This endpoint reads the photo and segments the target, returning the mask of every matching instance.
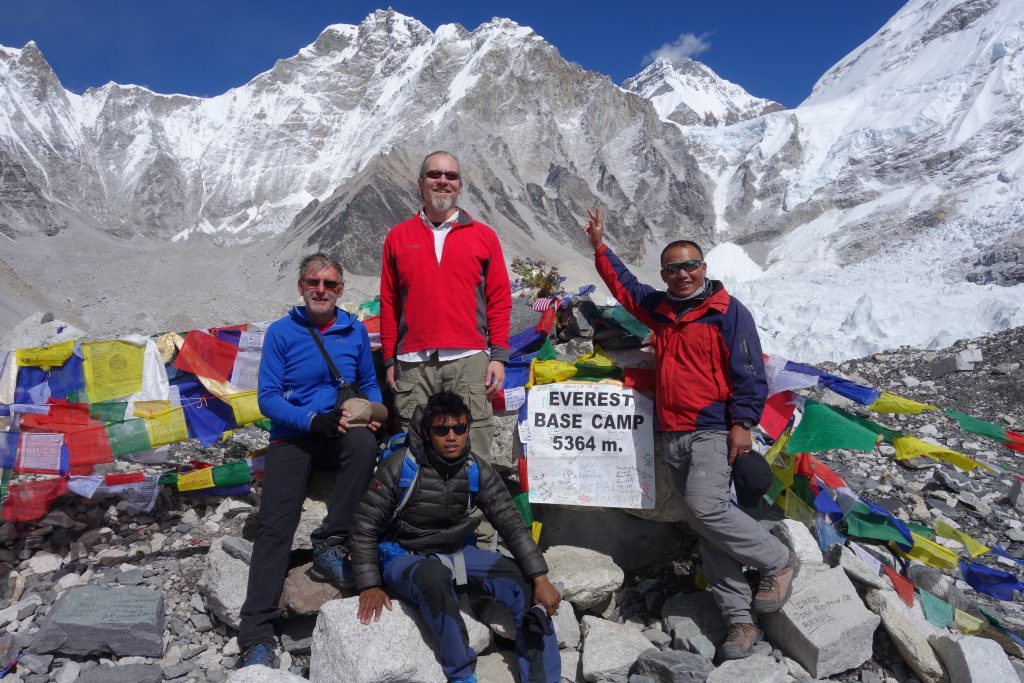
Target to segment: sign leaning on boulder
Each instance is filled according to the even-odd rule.
[[[520,438],[528,450],[529,502],[649,509],[655,506],[653,416],[653,401],[635,390],[609,384],[577,383],[560,383],[533,387],[529,392],[526,418],[519,426]]]

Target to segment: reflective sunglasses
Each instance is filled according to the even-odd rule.
[[[456,435],[463,435],[469,430],[469,424],[465,423],[459,423],[461,424],[449,425],[435,425],[431,426],[430,431],[433,436],[442,437],[447,436],[450,430],[454,430]]]
[[[335,280],[312,278],[306,278],[302,280],[303,286],[307,289],[316,289],[322,282],[324,289],[333,291],[338,289],[342,284],[342,282]]]
[[[428,170],[424,175],[428,178],[436,180],[441,178],[442,176],[449,181],[458,181],[460,178],[460,173],[455,171]]]
[[[678,274],[681,270],[685,270],[688,274],[696,270],[702,265],[703,261],[699,259],[692,259],[681,262],[675,262],[664,264],[661,269],[664,272],[671,275]]]

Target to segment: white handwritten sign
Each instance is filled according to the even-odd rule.
[[[520,439],[528,447],[529,502],[649,509],[655,505],[653,417],[653,401],[635,391],[610,384],[575,383],[559,383],[532,387],[529,393],[526,420],[519,425]]]

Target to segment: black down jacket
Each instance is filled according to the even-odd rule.
[[[399,501],[399,482],[406,449],[398,450],[378,465],[375,474],[354,515],[351,540],[351,554],[357,590],[383,586],[378,553],[378,541],[395,540],[409,551],[422,554],[455,552],[464,546],[479,524],[479,520],[467,514],[468,486],[467,464],[465,460],[447,479],[433,466],[426,452],[429,447],[419,429],[419,410],[411,420],[408,449],[419,463],[419,476],[408,502],[392,523],[393,512]],[[532,538],[500,477],[488,462],[476,457],[479,468],[480,490],[474,502],[501,536],[527,578],[547,573],[548,569],[542,554]]]

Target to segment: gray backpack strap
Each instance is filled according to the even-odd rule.
[[[436,554],[435,557],[452,573],[456,586],[466,585],[467,581],[467,573],[465,559],[462,549],[450,555]]]

